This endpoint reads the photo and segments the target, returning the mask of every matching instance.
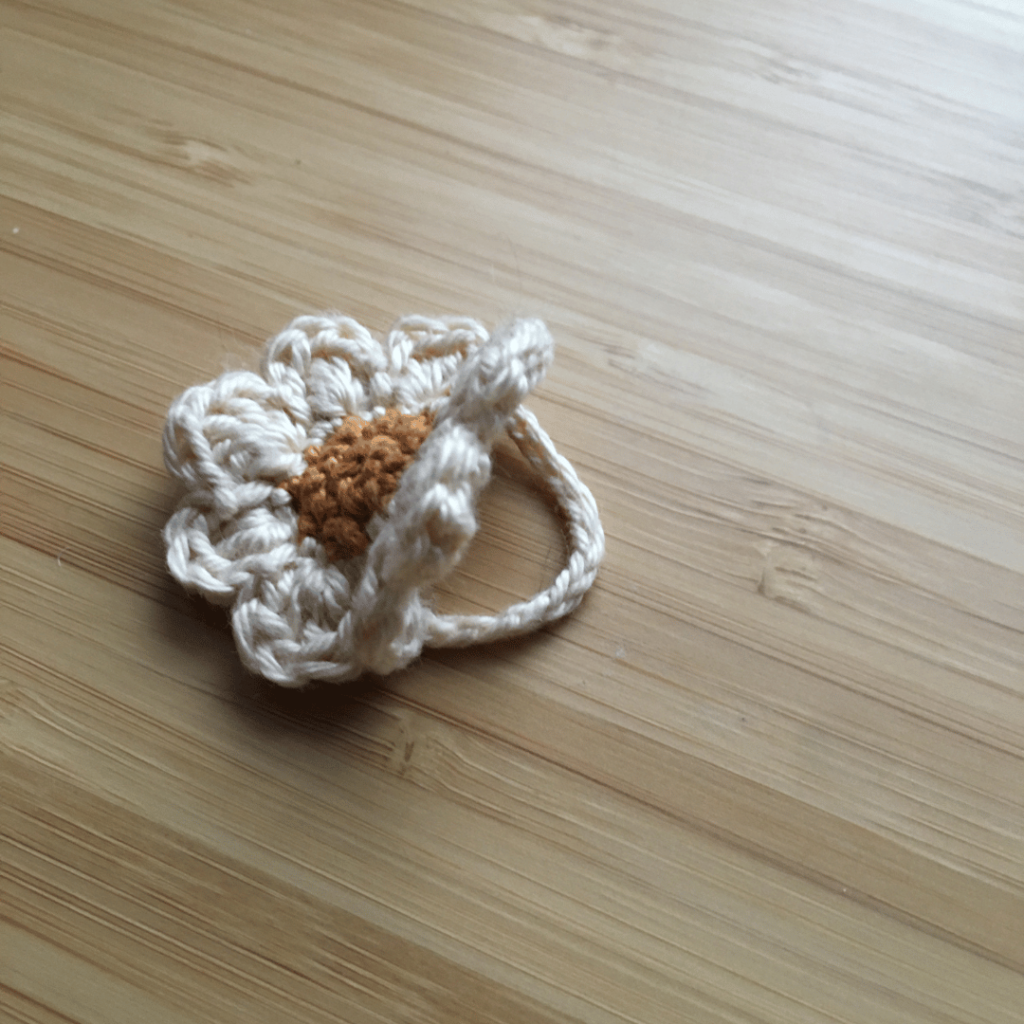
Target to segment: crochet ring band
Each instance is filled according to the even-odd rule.
[[[567,563],[550,586],[527,600],[514,604],[496,615],[442,615],[431,612],[428,622],[427,647],[462,646],[514,636],[560,618],[574,610],[594,581],[604,550],[604,537],[596,504],[591,493],[579,479],[572,465],[556,451],[550,438],[530,410],[520,407],[508,428],[508,433],[521,452],[546,481],[554,495],[560,512],[564,515],[567,532]]]

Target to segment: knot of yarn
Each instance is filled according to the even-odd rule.
[[[358,416],[349,416],[326,442],[306,449],[307,470],[280,485],[291,495],[298,517],[299,539],[311,536],[320,541],[332,560],[353,558],[366,550],[370,542],[366,527],[374,515],[382,512],[398,486],[399,479],[429,433],[434,418],[431,414],[409,415],[393,409],[369,422]]]

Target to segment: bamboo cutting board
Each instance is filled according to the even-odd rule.
[[[469,0],[217,0],[1,0],[0,46],[0,1020],[16,1022],[608,1022],[1017,1024],[1024,1014],[1024,9],[1012,0],[647,1]],[[544,316],[559,345],[555,364],[530,406],[597,496],[609,541],[597,586],[572,618],[520,641],[425,656],[406,671],[338,689],[288,694],[243,672],[222,612],[189,598],[167,576],[159,533],[178,496],[161,463],[160,432],[169,401],[187,386],[257,362],[264,341],[298,313],[337,308],[380,332],[402,313]],[[482,506],[483,531],[436,599],[444,609],[495,611],[545,585],[564,556],[559,524],[520,463],[505,452]]]

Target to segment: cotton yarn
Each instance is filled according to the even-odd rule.
[[[298,515],[299,537],[314,536],[323,543],[331,560],[347,559],[363,553],[369,547],[370,539],[367,529],[373,516],[384,510],[403,473],[430,431],[433,418],[427,414],[413,416],[390,409],[383,417],[369,421],[356,416],[347,416],[338,431],[322,446],[314,445],[306,450],[307,467],[303,473],[282,484],[291,496]]]
[[[170,407],[163,437],[165,464],[186,491],[164,530],[169,571],[184,586],[229,609],[240,658],[249,669],[283,686],[298,687],[313,681],[343,682],[366,672],[385,674],[409,665],[425,647],[462,646],[528,632],[574,610],[594,580],[605,547],[595,499],[522,401],[540,382],[553,357],[553,341],[540,319],[516,319],[491,335],[474,319],[405,317],[380,341],[350,317],[300,316],[266,346],[260,373],[233,371],[185,391]],[[494,615],[441,615],[431,607],[424,593],[459,562],[477,528],[476,502],[490,475],[493,444],[506,432],[550,488],[567,524],[567,563],[547,589]],[[392,476],[358,526],[366,534],[359,554],[332,558],[346,550],[317,537],[292,499],[296,483],[332,443],[343,462],[348,445],[365,440],[369,451],[382,452],[406,417],[430,427],[399,464],[393,452],[378,458]],[[340,508],[350,507],[341,490],[357,471],[329,463],[337,481],[324,483],[323,494],[335,494]]]

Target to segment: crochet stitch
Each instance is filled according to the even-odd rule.
[[[404,317],[381,342],[348,316],[301,316],[267,345],[260,373],[233,371],[182,393],[169,409],[163,440],[166,466],[186,491],[164,530],[169,571],[185,587],[229,608],[239,654],[248,668],[283,686],[298,687],[314,680],[342,682],[367,671],[385,674],[410,664],[425,646],[461,646],[527,632],[574,610],[594,579],[605,545],[594,498],[522,402],[541,380],[553,355],[553,343],[545,324],[535,319],[516,320],[490,335],[478,322],[464,318]],[[547,589],[494,615],[438,615],[425,600],[425,591],[459,561],[477,529],[475,503],[491,472],[491,448],[504,431],[548,483],[567,524],[568,562]]]
[[[390,409],[384,416],[369,423],[353,415],[346,418],[339,429],[322,447],[314,445],[306,450],[307,469],[281,485],[290,493],[299,516],[298,523],[299,537],[314,536],[323,541],[330,559],[349,558],[364,552],[370,543],[366,528],[373,515],[383,510],[397,486],[400,476],[426,437],[432,423],[430,413],[414,417]]]

